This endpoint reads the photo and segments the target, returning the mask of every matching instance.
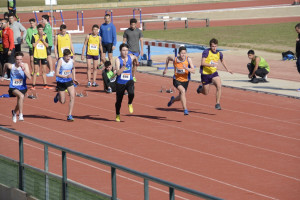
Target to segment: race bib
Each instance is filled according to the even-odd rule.
[[[65,49],[69,49],[69,47],[62,47],[61,50],[62,54],[63,53]]]
[[[217,64],[217,62],[211,61],[210,60],[210,64]]]
[[[98,50],[98,45],[96,44],[90,44],[90,49],[93,50]]]
[[[23,85],[23,79],[13,79],[13,86],[19,86]]]
[[[62,73],[62,75],[69,76],[67,75],[71,74],[71,70],[63,70]]]
[[[124,80],[130,80],[130,73],[122,73],[121,75],[121,79]]]
[[[185,74],[185,69],[180,69],[176,68],[177,75],[178,74]]]
[[[36,48],[41,50],[45,49],[45,48],[44,44],[38,43],[36,47]]]

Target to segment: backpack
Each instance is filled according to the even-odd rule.
[[[296,60],[296,58],[293,52],[291,51],[285,51],[287,52],[282,52],[282,60],[285,60],[283,61],[288,60]]]

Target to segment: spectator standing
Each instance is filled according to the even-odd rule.
[[[15,49],[14,40],[14,36],[13,31],[14,30],[10,29],[9,24],[7,19],[3,19],[2,22],[2,35],[3,51],[4,63],[8,63],[13,64],[14,62]],[[10,69],[7,69],[7,77],[5,78],[10,78]],[[3,73],[5,73],[4,71]]]
[[[19,18],[16,13],[16,0],[8,0],[7,3],[9,14],[13,14],[17,19],[19,22]]]
[[[108,57],[110,62],[112,62],[113,56],[113,51],[115,48],[117,43],[116,28],[112,22],[111,24],[111,18],[110,14],[106,14],[104,18],[105,22],[100,26],[99,35],[102,39],[102,43],[103,53],[105,57],[107,51],[108,55]]]
[[[29,48],[30,62],[31,67],[32,71],[32,76],[34,72],[33,53],[33,47],[31,42],[32,38],[33,35],[38,33],[36,26],[37,26],[36,21],[34,18],[30,18],[32,19],[29,19],[30,26],[27,30],[26,38],[26,42]],[[39,75],[39,70],[38,68],[37,75],[38,77]]]
[[[53,44],[52,32],[52,28],[49,22],[49,16],[47,15],[42,15],[42,19],[41,21],[44,25],[44,32],[47,36],[48,43],[47,52],[47,61],[49,69],[49,73],[45,76],[49,77],[53,77],[55,74],[55,72],[53,68],[53,64],[51,55],[51,51]]]
[[[15,50],[16,52],[20,52],[21,50],[21,44],[24,43],[25,43],[26,37],[26,32],[27,32],[24,26],[20,23],[16,21],[15,22],[15,18],[14,14],[10,13],[9,15],[9,19],[10,27],[13,31],[14,37]],[[23,35],[21,33],[22,31]]]
[[[138,59],[139,55],[143,55],[143,35],[141,30],[136,27],[137,20],[135,18],[131,18],[133,19],[130,19],[130,28],[126,29],[123,35],[123,43],[127,43],[129,47],[128,55],[129,54],[135,55]],[[135,65],[134,64],[132,74],[133,72],[133,81],[136,82],[135,74],[137,69],[137,66]],[[141,45],[141,50],[140,48]]]

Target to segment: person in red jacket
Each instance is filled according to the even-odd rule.
[[[0,22],[2,22],[2,37],[3,49],[4,63],[8,63],[13,64],[14,62],[15,47],[14,42],[14,35],[12,29],[10,29],[9,24],[7,19],[4,19]],[[10,78],[10,71],[8,68],[7,74],[7,78]]]

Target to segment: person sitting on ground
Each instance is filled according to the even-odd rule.
[[[267,82],[267,74],[269,74],[270,70],[269,64],[267,63],[265,59],[260,56],[256,56],[254,50],[249,50],[247,54],[248,54],[248,57],[251,61],[251,63],[248,63],[247,66],[249,73],[248,77],[251,79],[250,82],[255,83],[256,83],[260,82],[260,79],[256,78],[256,76],[262,77],[261,82]]]
[[[106,61],[104,64],[105,68],[102,73],[102,76],[104,84],[104,89],[107,93],[111,93],[116,91],[116,81],[115,83],[116,77],[116,70],[113,70],[112,66],[110,61]]]

